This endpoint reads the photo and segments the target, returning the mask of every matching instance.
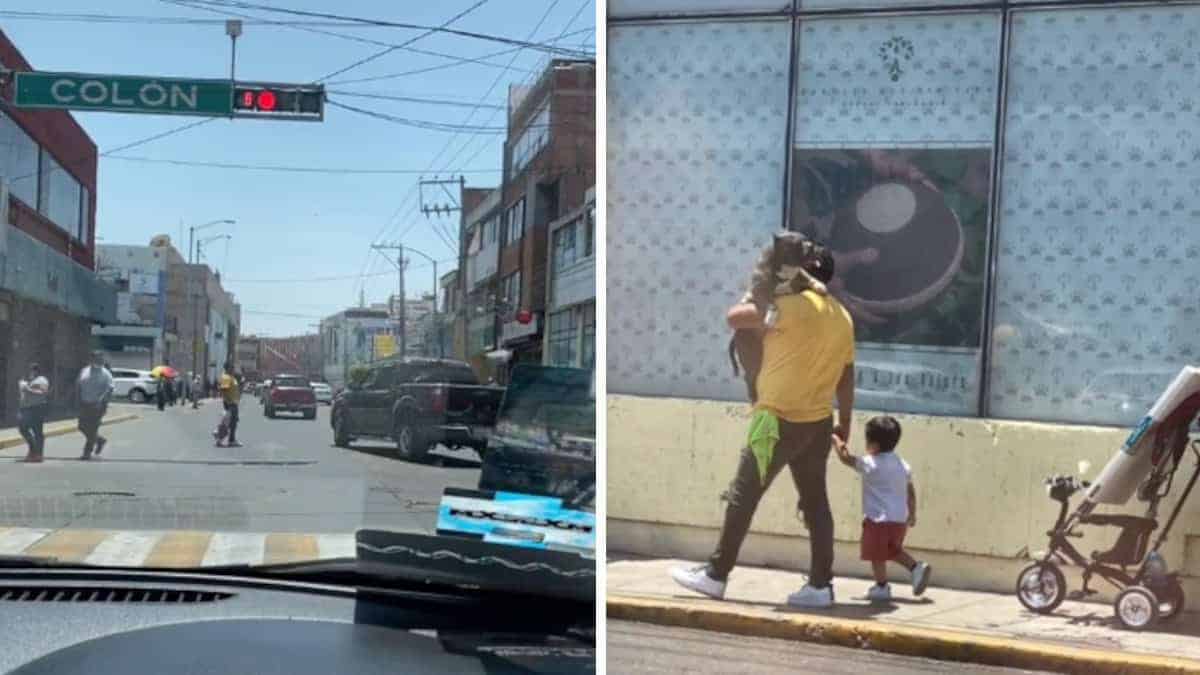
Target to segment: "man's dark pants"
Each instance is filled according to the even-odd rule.
[[[42,457],[44,450],[44,423],[48,406],[44,405],[35,405],[19,409],[19,432],[29,446],[28,454],[33,457]]]
[[[765,483],[760,480],[756,460],[750,448],[743,448],[736,475],[725,496],[727,503],[724,521],[717,548],[709,560],[708,575],[723,582],[732,570],[758,504],[769,485],[785,466],[789,468],[799,496],[799,503],[809,534],[811,553],[809,585],[822,589],[831,584],[833,557],[833,524],[826,484],[826,468],[831,447],[832,417],[817,422],[795,423],[780,420],[780,438],[775,448]]]
[[[239,417],[239,403],[224,402],[224,409],[230,413],[230,420],[228,434],[228,443],[232,444],[236,442],[236,433]]]
[[[83,453],[85,457],[90,457],[98,444],[102,444],[107,441],[98,433],[105,410],[105,405],[98,403],[81,403],[78,422],[78,428],[86,438]]]

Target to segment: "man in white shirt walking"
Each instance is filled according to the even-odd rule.
[[[42,375],[38,364],[34,363],[29,366],[28,379],[19,380],[19,432],[26,441],[29,448],[25,462],[39,463],[43,461],[44,445],[44,435],[43,428],[48,408],[50,386],[47,378]]]
[[[78,380],[80,407],[78,427],[86,439],[81,460],[91,460],[93,453],[99,457],[108,440],[99,434],[99,429],[114,389],[113,375],[104,365],[104,358],[102,352],[93,352],[91,364],[83,369]]]

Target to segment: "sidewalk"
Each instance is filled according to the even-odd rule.
[[[44,436],[48,438],[75,433],[79,433],[76,418],[48,423],[44,426]],[[0,428],[0,450],[16,448],[25,450],[26,446],[25,441],[15,427],[9,428]],[[138,414],[114,407],[110,409],[102,421],[102,426],[108,426],[141,418]]]
[[[937,569],[923,598],[914,598],[899,567],[892,567],[893,602],[874,606],[865,599],[872,580],[840,577],[835,580],[836,605],[831,610],[803,610],[786,607],[786,595],[800,588],[806,579],[802,574],[772,569],[739,567],[732,573],[725,601],[715,601],[677,586],[667,573],[675,565],[696,565],[678,560],[620,558],[614,554],[607,565],[607,615],[611,618],[749,635],[818,642],[945,660],[1094,675],[1105,673],[1200,673],[1200,614],[1186,612],[1170,623],[1161,623],[1143,634],[1124,630],[1117,625],[1110,605],[1067,601],[1050,617],[1026,612],[1014,596],[937,588]]]

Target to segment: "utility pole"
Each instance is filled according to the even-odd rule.
[[[375,250],[380,251],[394,250],[398,253],[394,264],[397,265],[399,281],[398,285],[399,297],[398,322],[399,352],[401,359],[407,357],[406,320],[406,309],[404,273],[405,269],[404,246],[398,242],[394,244],[375,244],[370,247]]]
[[[419,180],[419,186],[421,202],[421,210],[428,218],[431,213],[438,215],[448,215],[456,211],[460,213],[460,217],[457,259],[461,286],[465,289],[465,282],[461,281],[464,274],[461,264],[463,260],[463,243],[465,223],[463,217],[465,215],[461,201],[461,197],[465,189],[465,177],[461,175],[456,179],[440,179],[436,177],[432,180]],[[440,358],[444,358],[444,349],[441,324],[438,315],[437,301],[438,291],[437,262],[427,255],[421,254],[433,263],[434,273],[434,283],[433,287],[434,301],[434,319],[436,323],[436,333],[438,341],[438,353]],[[424,190],[426,186],[440,188],[449,198],[448,202],[435,202],[427,205]],[[446,187],[448,185],[457,185],[459,189],[459,198],[455,198]]]

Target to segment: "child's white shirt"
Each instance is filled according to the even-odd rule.
[[[912,474],[910,466],[894,452],[873,454],[856,457],[855,470],[862,476],[862,499],[864,518],[876,522],[907,523],[909,516],[907,494],[907,488]]]

